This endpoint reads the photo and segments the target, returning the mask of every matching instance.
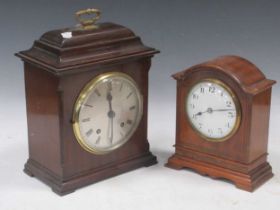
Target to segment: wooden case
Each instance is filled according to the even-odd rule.
[[[264,182],[273,176],[270,165],[267,161],[267,151],[269,124],[271,93],[271,88],[275,81],[268,80],[258,68],[247,60],[236,56],[224,56],[213,60],[200,64],[178,73],[172,76],[177,80],[177,119],[175,153],[168,161],[167,166],[172,168],[179,169],[186,167],[193,169],[204,175],[208,175],[214,178],[224,178],[230,180],[235,183],[237,187],[248,191],[252,191]],[[241,108],[241,123],[238,130],[229,140],[221,142],[215,142],[207,141],[195,132],[191,126],[186,116],[185,105],[185,101],[186,95],[191,87],[198,81],[206,78],[214,78],[223,82],[229,86],[236,95],[239,100]]]
[[[98,25],[98,29],[82,30],[78,28],[69,28],[47,32],[40,39],[36,41],[31,49],[15,54],[24,61],[28,128],[29,157],[24,169],[27,174],[38,178],[51,186],[52,190],[61,195],[71,192],[78,188],[115,175],[143,166],[148,166],[157,163],[156,157],[150,153],[147,137],[147,114],[148,92],[148,74],[151,64],[151,59],[157,50],[143,45],[139,37],[127,28],[113,23],[103,23]],[[84,150],[78,143],[75,138],[72,127],[72,117],[74,104],[82,88],[93,78],[103,73],[116,71],[126,73],[135,80],[143,96],[143,116],[137,129],[129,141],[122,147],[106,155],[94,155]]]

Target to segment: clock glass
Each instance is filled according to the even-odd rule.
[[[207,140],[214,141],[224,141],[234,134],[238,128],[240,123],[241,115],[239,103],[235,95],[231,90],[226,84],[219,80],[213,79],[205,79],[195,84],[190,90],[186,98],[186,112],[190,123],[195,131]]]
[[[142,116],[143,110],[142,112],[143,102],[142,97],[135,81],[129,76],[123,73],[117,72],[109,72],[101,75],[95,78],[86,85],[81,92],[76,102],[73,117],[73,127],[76,138],[82,147],[88,151],[97,154],[105,154],[118,148],[128,141],[138,126]]]

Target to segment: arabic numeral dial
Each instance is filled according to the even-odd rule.
[[[207,79],[199,82],[193,85],[188,92],[186,99],[186,113],[188,121],[196,133],[203,137],[207,140],[214,141],[223,141],[229,138],[229,136],[234,135],[239,125],[241,116],[239,101],[238,101],[236,96],[230,88],[230,87],[221,81],[214,79]]]

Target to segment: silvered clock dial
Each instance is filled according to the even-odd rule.
[[[76,138],[80,144],[85,150],[97,154],[104,154],[114,150],[121,146],[128,141],[134,132],[138,125],[142,116],[142,98],[139,90],[135,82],[132,78],[125,74],[117,72],[114,72],[101,75],[89,82],[80,93],[75,105],[73,118],[74,122],[73,127]]]
[[[234,94],[227,85],[218,80],[214,79],[207,79],[201,81],[197,83],[190,89],[189,93],[186,98],[186,111],[189,121],[194,129],[202,136],[207,140],[216,141],[223,141],[229,138],[235,132],[239,125],[241,115],[238,101]]]

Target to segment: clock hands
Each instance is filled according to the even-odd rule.
[[[111,118],[110,121],[111,127],[110,125],[111,130],[110,137],[109,139],[111,144],[113,143],[113,118]]]
[[[229,111],[235,111],[235,109],[217,109],[212,111],[214,112],[218,111],[216,112]]]
[[[196,116],[201,115],[209,111],[205,111],[203,112],[199,112],[194,115]]]
[[[110,141],[111,144],[113,141],[113,118],[115,117],[115,113],[112,108],[112,100],[113,98],[111,92],[112,89],[109,89],[107,95],[106,99],[107,99],[109,106],[109,111],[107,115],[108,115],[109,119],[108,132],[109,130],[108,134],[108,138]]]
[[[113,138],[113,118],[108,118],[108,127],[107,134],[109,142],[112,144]]]
[[[111,92],[108,92],[107,97],[108,98],[106,98],[109,104],[109,110],[108,115],[110,117],[113,115],[111,114],[113,113],[109,114],[111,112],[113,112],[112,107],[112,102],[113,96],[112,98]]]
[[[208,108],[207,110],[203,112],[199,112],[194,115],[197,116],[201,115],[205,113],[210,113],[210,114],[214,112],[218,112],[229,111],[234,111],[234,109],[216,109]]]

